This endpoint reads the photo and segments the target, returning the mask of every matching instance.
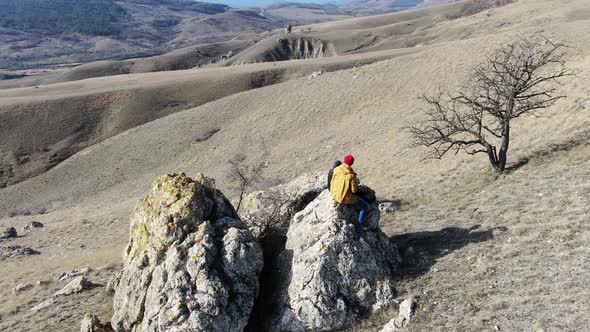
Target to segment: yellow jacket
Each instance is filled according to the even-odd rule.
[[[352,167],[346,164],[342,164],[334,169],[334,170],[330,187],[330,191],[334,200],[341,204],[349,205],[357,203],[357,197],[353,194],[357,192],[358,186],[357,176]]]

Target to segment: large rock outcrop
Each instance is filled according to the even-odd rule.
[[[354,207],[335,204],[327,189],[305,208],[294,216],[290,225],[284,250],[279,254],[277,267],[280,283],[277,292],[277,301],[271,306],[277,309],[269,327],[276,331],[329,331],[344,328],[393,302],[395,293],[394,283],[400,260],[397,249],[379,227],[379,210],[372,206],[364,229],[356,226],[358,214]]]
[[[249,231],[239,220],[233,207],[221,193],[212,187],[212,182],[201,175],[196,182],[183,174],[163,176],[155,181],[148,196],[141,201],[132,214],[130,242],[124,253],[124,269],[114,282],[115,289],[112,326],[117,331],[242,331],[247,323],[259,289],[258,278],[263,262],[261,248]]]
[[[254,330],[287,331],[325,331],[341,329],[391,303],[394,299],[394,280],[401,259],[395,246],[379,228],[380,213],[376,205],[375,192],[363,185],[358,193],[372,204],[364,227],[357,227],[358,212],[355,207],[336,204],[326,188],[326,173],[310,173],[298,178],[292,182],[248,195],[244,200],[241,211],[242,217],[264,248],[265,264],[261,278],[262,290],[249,326]]]
[[[358,226],[358,212],[355,207],[336,204],[326,188],[325,173],[310,173],[286,184],[250,194],[243,200],[241,221],[229,202],[214,186],[214,181],[200,175],[196,181],[183,175],[170,175],[157,178],[145,200],[139,203],[132,215],[130,241],[124,252],[124,269],[109,282],[108,289],[114,291],[114,305],[111,325],[101,325],[97,318],[88,316],[82,326],[86,330],[111,327],[117,332],[186,331],[329,331],[342,329],[393,302],[395,278],[400,261],[396,247],[379,228],[380,215],[375,200],[375,192],[363,185],[359,193],[371,204],[363,227]]]

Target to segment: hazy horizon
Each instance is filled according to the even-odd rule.
[[[212,3],[218,3],[228,5],[234,7],[246,7],[265,6],[270,4],[283,2],[316,3],[322,4],[329,3],[335,3],[340,1],[330,0],[304,0],[288,1],[266,0],[199,0],[202,1]]]

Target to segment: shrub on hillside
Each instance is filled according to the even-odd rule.
[[[451,19],[456,19],[473,15],[489,9],[506,5],[511,3],[516,0],[471,0],[466,2],[462,10],[458,13],[454,15],[449,15],[448,18]]]
[[[32,210],[27,208],[13,208],[8,210],[7,215],[10,218],[18,216],[24,216],[35,215],[39,214],[40,215],[48,213],[46,208],[40,208],[36,210]]]
[[[30,210],[25,208],[11,208],[13,209],[9,209],[7,213],[8,217],[25,216],[31,215],[32,214]]]

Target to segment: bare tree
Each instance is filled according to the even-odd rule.
[[[267,237],[280,236],[286,234],[289,226],[290,219],[295,212],[294,209],[294,199],[282,192],[274,190],[268,190],[259,198],[262,206],[257,210],[255,215],[243,216],[248,222],[254,235],[259,239],[263,239]]]
[[[239,212],[243,199],[247,193],[269,187],[275,184],[279,179],[271,178],[263,175],[263,172],[269,162],[270,154],[267,144],[263,139],[256,143],[248,139],[244,139],[241,145],[246,146],[258,145],[258,149],[260,154],[250,161],[245,153],[239,153],[229,160],[229,168],[227,176],[233,190],[237,191],[238,195],[238,201],[236,209]]]
[[[566,97],[557,93],[560,84],[559,79],[573,74],[565,65],[566,45],[552,42],[542,37],[537,37],[530,39],[522,38],[494,51],[483,64],[475,67],[470,78],[458,92],[450,93],[443,90],[435,97],[424,96],[420,97],[426,104],[425,119],[409,129],[414,139],[414,145],[428,147],[430,151],[428,157],[440,159],[450,151],[457,153],[462,152],[472,155],[482,153],[487,155],[494,170],[500,173],[505,170],[510,139],[511,121],[524,115],[536,115],[540,111],[553,105],[560,99]]]
[[[229,161],[230,165],[230,169],[228,174],[228,178],[238,192],[239,194],[238,202],[235,210],[239,212],[244,196],[255,188],[256,184],[262,179],[262,164],[258,163],[251,165],[247,163],[247,159],[245,154],[238,154]]]

